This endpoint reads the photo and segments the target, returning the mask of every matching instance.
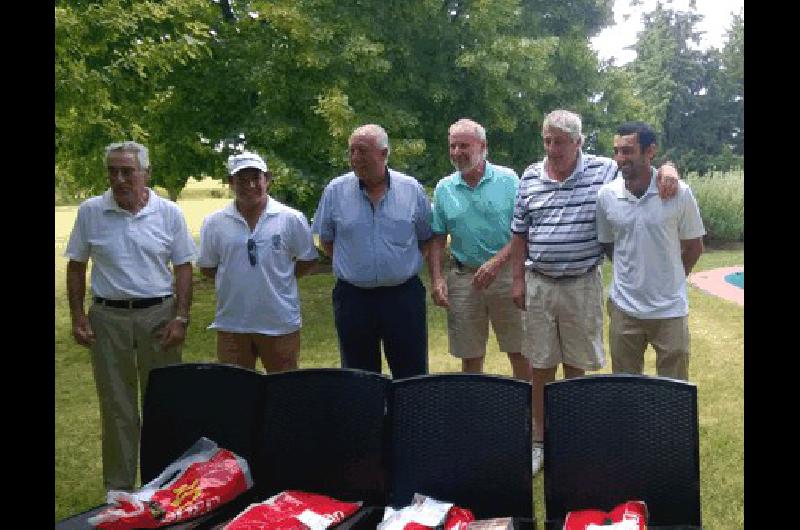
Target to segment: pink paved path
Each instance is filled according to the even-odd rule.
[[[736,303],[742,307],[744,304],[744,289],[740,288],[725,281],[724,277],[732,273],[744,271],[744,266],[734,266],[721,268],[693,273],[689,275],[688,280],[694,286],[708,293]]]

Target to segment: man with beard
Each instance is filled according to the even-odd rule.
[[[102,433],[103,479],[106,490],[134,490],[136,475],[140,433],[139,394],[144,397],[150,369],[181,362],[181,346],[185,338],[192,295],[192,261],[195,255],[195,245],[190,235],[182,212],[174,202],[159,197],[147,186],[151,172],[147,147],[134,141],[109,144],[105,149],[107,170],[110,187],[103,195],[90,198],[81,204],[65,253],[67,259],[67,286],[73,336],[78,344],[89,347],[101,414]],[[94,301],[87,314],[84,310],[87,264],[92,258],[91,287]]]
[[[511,237],[510,226],[519,179],[514,170],[487,161],[487,141],[484,127],[470,119],[460,119],[449,127],[449,145],[450,159],[457,171],[439,181],[435,189],[432,228],[434,233],[428,258],[433,302],[447,311],[449,354],[461,359],[463,372],[481,373],[483,369],[490,320],[501,351],[507,352],[514,377],[529,381],[531,373],[528,361],[521,355],[522,315],[511,299]],[[446,278],[442,273],[442,262],[448,234],[450,238],[450,257]]]
[[[281,203],[267,193],[274,178],[265,161],[257,153],[246,152],[228,157],[228,181],[236,197],[229,205],[205,218],[200,231],[200,255],[196,263],[206,277],[215,279],[217,298],[215,320],[208,328],[217,330],[217,357],[222,362],[254,369],[258,357],[268,374],[297,368],[300,345],[301,313],[297,279],[306,274],[314,267],[318,255],[308,223],[302,213]]]
[[[650,166],[657,149],[655,131],[643,122],[628,122],[618,128],[614,137],[614,158],[623,177],[600,187],[597,204],[597,223],[598,239],[613,265],[613,274],[607,306],[609,318],[609,343],[613,373],[643,373],[644,353],[648,343],[656,350],[656,375],[688,381],[690,348],[686,279],[703,251],[702,237],[705,233],[697,203],[688,185],[682,182],[674,199],[665,202],[659,199],[656,184],[656,171]]]
[[[393,378],[401,378],[425,374],[428,370],[428,355],[425,289],[418,275],[431,236],[429,200],[422,186],[415,178],[388,168],[389,140],[385,130],[375,123],[355,128],[349,139],[349,155],[352,171],[334,179],[325,187],[314,217],[312,231],[318,234],[323,251],[332,258],[333,272],[337,279],[332,295],[334,314],[342,366],[381,373],[381,343]]]

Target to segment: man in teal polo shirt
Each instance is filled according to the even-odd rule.
[[[514,170],[486,161],[487,147],[485,128],[470,119],[460,119],[450,126],[449,133],[450,158],[457,171],[442,179],[435,188],[432,229],[434,233],[428,257],[433,303],[447,309],[449,349],[451,355],[461,359],[463,372],[481,373],[483,369],[490,320],[501,351],[507,352],[514,377],[530,381],[531,371],[528,362],[521,354],[522,328],[522,313],[513,303],[511,296],[512,277],[510,263],[510,226],[519,179]],[[448,234],[450,238],[450,257],[446,278],[442,272],[442,262]]]

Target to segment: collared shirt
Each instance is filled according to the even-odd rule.
[[[301,328],[301,314],[297,280],[294,272],[295,260],[310,261],[318,257],[309,226],[303,214],[270,197],[253,231],[236,207],[234,200],[223,209],[206,216],[201,227],[200,255],[197,261],[197,267],[210,268],[217,267],[215,282],[217,301],[215,318],[209,328],[232,332],[283,335],[293,332]],[[247,241],[251,238],[255,241],[256,266],[249,262]]]
[[[519,186],[511,230],[517,234],[527,234],[527,251],[526,268],[551,277],[574,276],[583,274],[602,262],[603,252],[597,240],[596,221],[596,205],[597,193],[602,185],[614,179],[618,167],[612,159],[580,153],[575,170],[563,183],[550,178],[544,168],[546,160],[531,165],[524,172]]]
[[[677,195],[668,201],[660,199],[656,183],[656,170],[652,168],[650,184],[641,199],[636,197],[625,187],[624,179],[620,178],[601,188],[598,197],[597,225],[599,242],[614,243],[613,276],[609,295],[612,301],[625,313],[636,318],[651,319],[680,317],[688,315],[688,301],[686,289],[686,277],[681,256],[681,241],[701,237],[705,232],[697,203],[688,185],[680,180]]]
[[[140,211],[134,214],[118,206],[110,189],[103,194],[86,200],[79,207],[76,220],[64,255],[71,260],[84,263],[91,257],[93,264],[91,271],[91,288],[93,295],[110,299],[147,298],[170,295],[173,291],[173,276],[168,262],[178,265],[190,262],[195,258],[195,244],[189,232],[182,212],[174,202],[162,198],[148,188],[148,201]]]
[[[313,220],[312,230],[322,241],[333,242],[333,272],[337,278],[363,288],[399,285],[416,275],[422,266],[423,260],[419,245],[431,238],[431,209],[430,202],[422,186],[415,178],[387,168],[387,189],[382,199],[374,207],[355,173],[350,172],[333,179],[325,188]]]
[[[465,182],[459,170],[440,180],[434,191],[432,231],[437,234],[451,234],[450,249],[453,256],[460,262],[471,267],[479,267],[500,251],[509,242],[511,235],[509,229],[514,209],[514,203],[519,183],[519,178],[514,170],[506,167],[492,164],[486,161],[484,173],[474,189]]]

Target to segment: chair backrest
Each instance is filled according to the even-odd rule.
[[[383,375],[352,369],[321,368],[288,371],[265,376],[264,407],[259,424],[260,434],[258,465],[262,471],[255,485],[262,499],[288,489],[297,489],[328,495],[344,501],[364,501],[365,505],[384,505],[387,497],[384,462],[386,396],[390,380]]]
[[[226,364],[187,363],[153,369],[150,373],[143,406],[141,438],[141,475],[143,484],[152,480],[202,436],[206,437],[246,459],[250,465],[255,479],[254,458],[256,454],[256,420],[263,405],[264,376],[254,371]]]
[[[389,395],[390,453],[389,460],[390,504],[396,508],[410,504],[415,492],[470,509],[478,519],[509,516],[533,519],[533,507],[531,464],[531,384],[505,377],[479,374],[432,374],[393,381]]]
[[[607,510],[626,500],[643,500],[647,504],[650,526],[667,525],[686,525],[701,526],[697,390],[695,384],[666,378],[632,375],[597,375],[548,383],[544,389],[544,487],[547,524],[561,522],[569,511],[593,508]]]

